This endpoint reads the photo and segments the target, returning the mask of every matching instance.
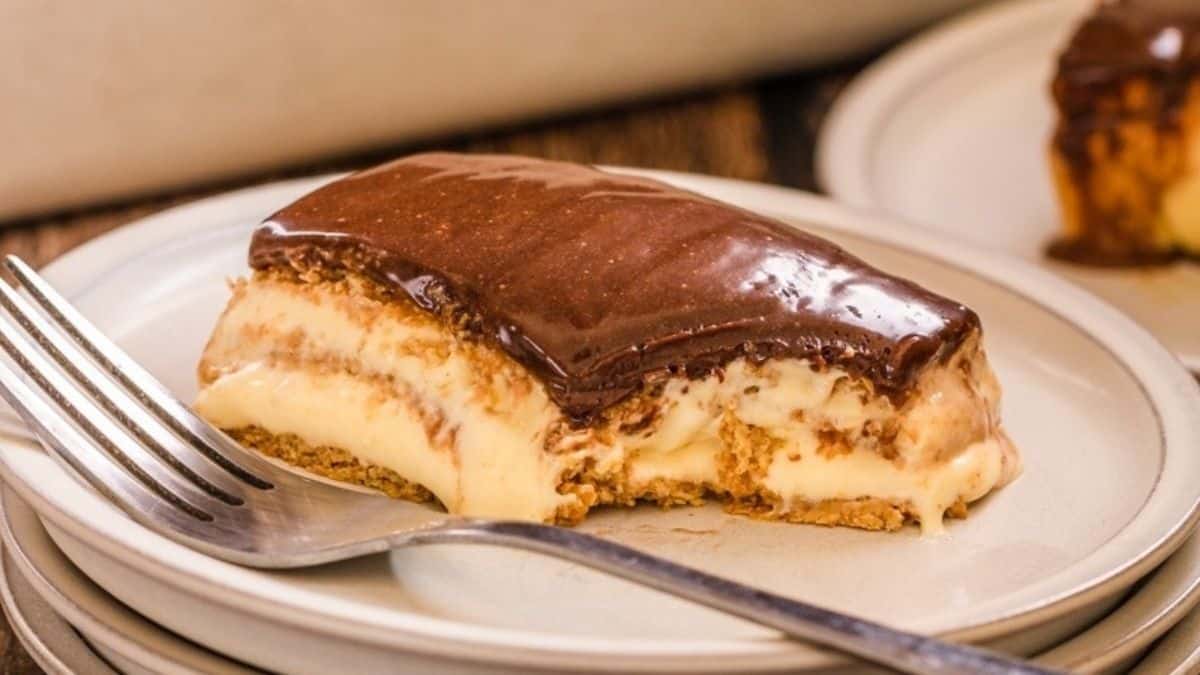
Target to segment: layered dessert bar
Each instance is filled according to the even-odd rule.
[[[1084,20],[1061,55],[1052,88],[1059,118],[1051,143],[1051,163],[1064,229],[1049,250],[1054,256],[1088,264],[1125,265],[1162,262],[1181,256],[1200,256],[1200,3],[1196,0],[1125,0],[1102,3]]]
[[[967,504],[1012,479],[1020,464],[999,423],[999,387],[984,355],[979,317],[968,308],[870,267],[837,246],[793,227],[656,181],[571,164],[508,156],[426,154],[407,157],[326,185],[271,216],[252,236],[249,278],[239,280],[200,361],[198,411],[244,444],[311,471],[406,498],[434,500],[452,513],[575,524],[597,505],[690,505],[718,499],[734,512],[779,520],[891,530],[911,521],[936,532],[946,514],[964,516]]]

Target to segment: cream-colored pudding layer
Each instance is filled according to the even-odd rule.
[[[1176,244],[1191,255],[1200,255],[1200,84],[1196,84],[1184,117],[1189,123],[1184,126],[1185,141],[1184,146],[1185,158],[1183,175],[1164,190],[1160,220]]]
[[[822,503],[879,500],[895,505],[929,531],[939,530],[945,509],[976,499],[1015,476],[1020,464],[997,423],[998,387],[974,339],[952,358],[922,375],[917,390],[898,411],[887,398],[873,395],[869,385],[836,368],[816,370],[800,359],[778,359],[756,366],[739,360],[703,380],[665,379],[589,428],[572,428],[528,371],[487,345],[459,338],[438,320],[402,302],[380,302],[355,281],[304,284],[262,275],[234,285],[234,296],[214,332],[200,366],[199,412],[221,428],[260,427],[273,434],[293,434],[310,445],[342,448],[365,463],[384,467],[429,489],[450,511],[478,516],[557,521],[576,521],[593,504],[651,498],[664,503],[687,502],[706,492],[753,508],[743,508],[767,517],[827,522],[815,517],[791,518]]]

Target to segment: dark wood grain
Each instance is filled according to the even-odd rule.
[[[0,253],[14,253],[38,266],[109,230],[164,209],[232,189],[287,178],[367,166],[387,158],[415,150],[437,148],[483,152],[505,152],[582,162],[647,167],[779,183],[807,189],[815,189],[812,152],[817,130],[833,99],[860,65],[850,64],[821,72],[789,75],[762,82],[601,111],[464,137],[382,149],[371,154],[342,158],[174,194],[148,196],[140,200],[9,223],[0,232]],[[5,624],[0,620],[0,674],[40,672]]]

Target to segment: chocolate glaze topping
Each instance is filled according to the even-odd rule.
[[[740,356],[760,360],[786,354],[840,366],[871,380],[882,393],[902,399],[923,367],[950,353],[980,325],[972,310],[870,267],[833,244],[773,220],[647,179],[621,176],[578,165],[509,156],[426,154],[404,158],[326,185],[275,214],[255,232],[249,253],[253,268],[318,265],[348,268],[404,295],[426,310],[468,317],[468,330],[498,345],[544,382],[551,397],[574,421],[584,422],[642,387],[650,375],[673,372],[701,376]]]
[[[1068,117],[1102,114],[1107,111],[1097,109],[1096,102],[1109,93],[1116,93],[1118,87],[1131,77],[1144,76],[1162,86],[1162,93],[1168,100],[1155,107],[1165,112],[1171,107],[1168,102],[1181,100],[1188,79],[1200,69],[1200,0],[1122,0],[1102,3],[1079,27],[1059,59],[1058,76],[1052,89],[1061,112]]]

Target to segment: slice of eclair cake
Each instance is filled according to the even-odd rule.
[[[435,500],[453,513],[574,524],[597,505],[684,505],[719,499],[730,511],[795,522],[892,530],[909,521],[936,532],[945,515],[964,516],[968,504],[1015,477],[1020,461],[999,425],[999,388],[982,349],[980,320],[970,309],[870,267],[833,244],[771,219],[660,183],[572,164],[509,156],[426,154],[407,157],[326,185],[274,214],[256,232],[249,247],[251,277],[238,281],[200,362],[198,410],[210,421],[253,448],[320,474],[377,488],[396,497]]]
[[[1164,262],[1183,256],[1200,258],[1200,0],[1123,0],[1100,3],[1078,28],[1061,55],[1052,88],[1059,118],[1050,146],[1051,164],[1064,227],[1049,252],[1057,257],[1088,264],[1133,265]]]

